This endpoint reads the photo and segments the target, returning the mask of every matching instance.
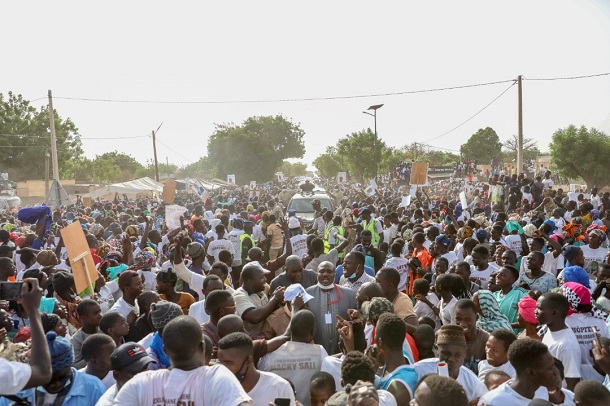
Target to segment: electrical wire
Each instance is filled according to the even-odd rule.
[[[515,80],[504,91],[497,96],[490,102],[467,119],[458,125],[454,127],[448,131],[440,135],[424,141],[426,143],[435,140],[444,136],[456,130],[477,116],[489,107],[496,101],[500,98],[513,86],[518,82]]]
[[[111,137],[80,137],[80,140],[103,140],[126,139],[143,138],[150,137],[147,135],[140,136],[133,136]],[[35,138],[44,139],[50,139],[50,134],[46,135],[24,134],[6,134],[0,133],[0,136],[13,137]]]
[[[173,149],[163,142],[157,138],[156,137],[156,142],[161,144],[174,153],[185,160],[191,163],[193,163],[195,162],[191,160],[182,155]]]
[[[571,80],[589,78],[604,76],[606,76],[610,75],[610,72],[606,72],[604,73],[600,73],[596,74],[586,75],[567,77],[544,78],[528,78],[524,77],[523,79],[525,80],[534,81],[546,81],[567,80]]]
[[[506,83],[514,81],[514,79],[508,79],[506,80],[455,86],[438,88],[393,92],[370,94],[341,96],[319,97],[282,99],[256,100],[238,100],[216,101],[175,101],[153,100],[129,100],[107,99],[71,97],[54,96],[55,99],[77,101],[100,102],[125,103],[173,104],[234,104],[257,103],[299,102],[314,101],[321,101],[336,100],[365,98],[411,94],[435,92],[453,90],[493,85],[502,83]]]

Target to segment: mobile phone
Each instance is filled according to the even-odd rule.
[[[23,282],[0,282],[0,299],[4,300],[11,301],[17,300],[21,298],[21,294]]]
[[[600,349],[600,352],[603,347],[601,343],[600,336],[600,335],[598,331],[595,327],[591,327],[595,337],[595,340],[599,349]]]
[[[277,398],[274,400],[274,404],[277,406],[290,406],[290,399],[288,398]]]

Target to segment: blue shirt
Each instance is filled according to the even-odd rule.
[[[94,376],[83,373],[78,371],[72,367],[73,380],[73,384],[65,398],[62,406],[73,406],[94,405],[106,390],[100,379]],[[37,404],[34,398],[36,389],[32,388],[18,393],[16,397],[25,398],[33,405]],[[14,402],[4,397],[0,397],[0,406],[8,406]]]

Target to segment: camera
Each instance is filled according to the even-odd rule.
[[[23,282],[0,282],[0,299],[2,300],[13,301],[17,300],[21,298],[21,294]]]

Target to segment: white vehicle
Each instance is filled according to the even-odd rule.
[[[319,189],[317,189],[312,192],[297,192],[291,199],[287,207],[287,211],[295,210],[295,215],[301,220],[305,226],[309,226],[314,220],[315,209],[313,208],[312,203],[316,199],[320,201],[320,208],[334,211],[335,209],[332,198],[324,191]]]

